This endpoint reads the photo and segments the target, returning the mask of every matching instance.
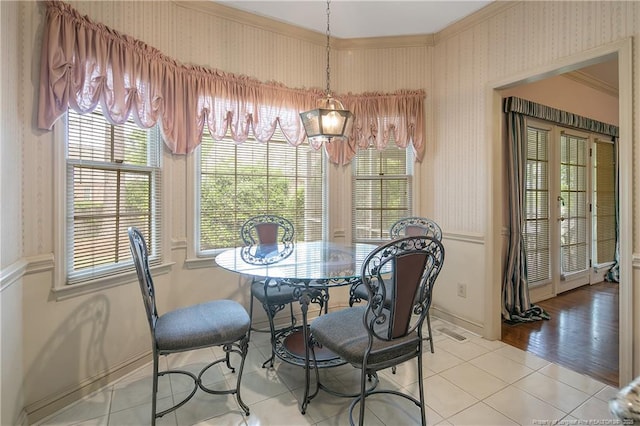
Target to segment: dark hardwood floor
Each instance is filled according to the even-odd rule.
[[[551,299],[536,303],[551,315],[551,319],[513,325],[502,323],[502,341],[508,344],[530,352],[542,358],[586,375],[618,388],[619,317],[618,308],[619,291],[617,283],[603,282],[569,291]]]

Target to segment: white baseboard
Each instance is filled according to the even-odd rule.
[[[431,311],[432,317],[437,317],[441,319],[463,328],[473,333],[483,336],[484,328],[482,324],[474,322],[450,313],[446,312],[442,310],[436,306],[432,305],[430,309]]]
[[[151,351],[138,355],[120,364],[101,374],[85,380],[76,387],[67,389],[58,393],[54,396],[48,397],[29,405],[24,409],[27,422],[20,424],[33,424],[55,413],[61,409],[91,394],[96,391],[105,387],[150,362],[152,357]]]

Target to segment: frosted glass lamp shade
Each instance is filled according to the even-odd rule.
[[[309,142],[331,142],[334,138],[346,139],[350,133],[354,117],[350,111],[344,109],[340,102],[330,97],[321,100],[319,108],[301,113],[300,114]]]

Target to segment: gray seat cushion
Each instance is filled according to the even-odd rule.
[[[278,285],[275,280],[270,280],[267,287],[267,296],[271,304],[283,304],[290,303],[296,300],[293,293],[294,287],[287,285]],[[252,284],[251,289],[252,295],[257,298],[260,302],[264,303],[266,299],[265,296],[264,281],[257,281]]]
[[[364,300],[368,300],[368,293],[365,285],[361,282],[355,287],[354,291],[354,295],[360,299]]]
[[[354,296],[362,300],[368,300],[369,297],[367,289],[365,284],[361,283],[354,288]],[[391,290],[389,285],[387,285],[387,289],[385,299],[385,307],[391,307]]]
[[[224,344],[236,341],[246,334],[250,325],[249,315],[243,306],[232,300],[216,300],[200,304],[174,310],[158,317],[155,329],[156,340],[159,351],[176,352],[198,348]]]
[[[310,326],[311,332],[316,341],[342,358],[355,366],[361,366],[366,348],[369,340],[369,334],[363,323],[363,316],[366,310],[365,306],[358,306],[322,315],[314,319]],[[378,364],[413,353],[418,353],[419,338],[416,331],[405,337],[389,341],[374,338],[372,349],[367,364],[373,368]],[[386,324],[380,324],[380,333],[383,334],[382,329],[386,328]]]
[[[278,285],[276,280],[270,280],[267,290],[267,297],[269,300],[269,304],[277,305],[290,303],[296,301],[297,299],[294,295],[294,291],[295,287],[288,285]],[[251,285],[251,291],[254,297],[264,304],[266,297],[265,299],[264,281],[257,281]],[[319,290],[311,290],[311,294],[317,296],[321,295]]]

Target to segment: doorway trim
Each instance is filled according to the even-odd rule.
[[[633,92],[632,75],[632,37],[572,55],[539,68],[506,77],[487,84],[486,93],[487,134],[485,139],[487,144],[486,166],[488,171],[487,235],[486,246],[487,266],[485,284],[486,303],[485,307],[483,337],[494,340],[501,338],[501,300],[503,239],[507,233],[502,224],[503,213],[505,208],[503,183],[506,178],[503,141],[505,131],[499,90],[544,79],[617,57],[619,85],[618,97],[620,139],[619,148],[619,229],[632,230],[632,168],[633,124],[632,97]],[[633,309],[632,232],[619,232],[620,260],[619,319],[619,382],[621,387],[633,379]]]

